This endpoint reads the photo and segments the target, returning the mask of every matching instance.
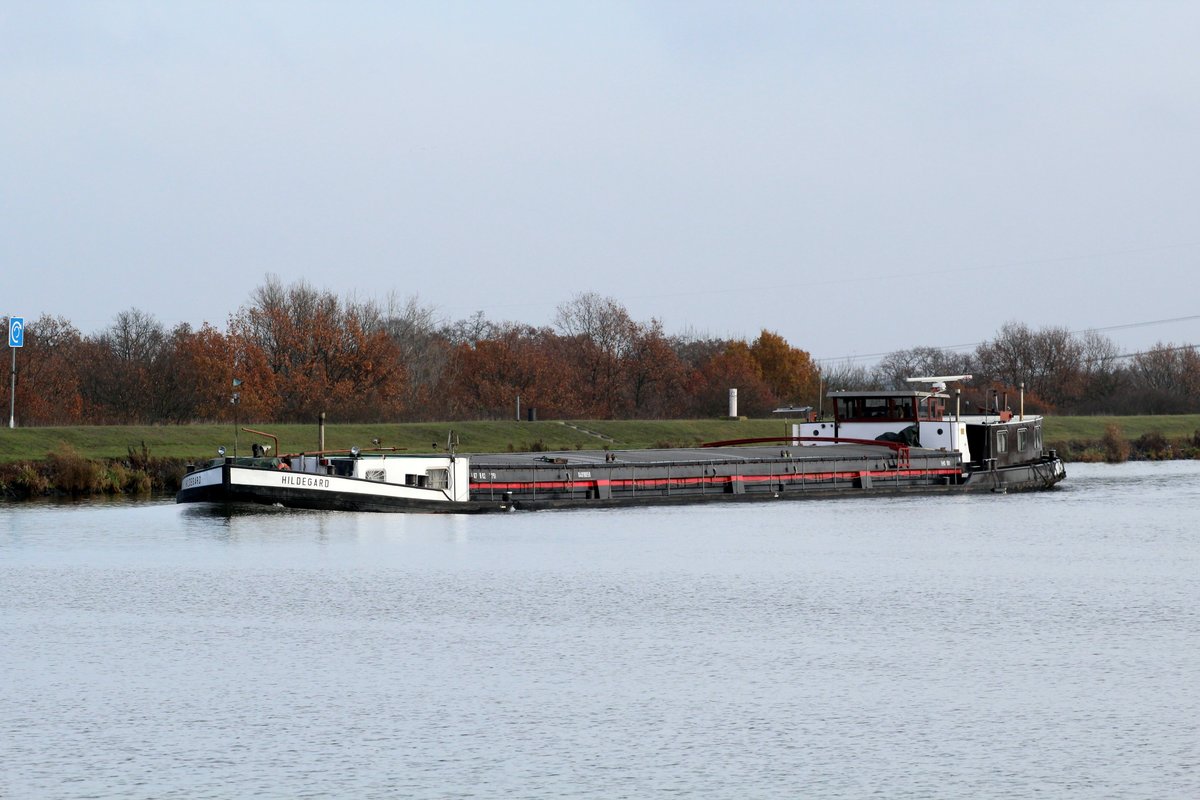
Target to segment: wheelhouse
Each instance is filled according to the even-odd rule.
[[[836,422],[877,422],[883,420],[918,422],[943,420],[946,415],[945,394],[910,391],[880,392],[832,392],[828,395],[834,402],[834,414]]]

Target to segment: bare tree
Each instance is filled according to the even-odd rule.
[[[1082,386],[1079,396],[1070,409],[1075,413],[1114,413],[1117,398],[1126,382],[1127,372],[1122,363],[1117,346],[1111,339],[1095,331],[1086,331],[1078,337]]]
[[[920,376],[973,374],[974,366],[972,355],[933,347],[916,347],[911,349],[896,351],[885,356],[875,368],[876,381],[885,388],[894,389],[909,388],[908,378]]]
[[[118,313],[111,326],[96,336],[88,338],[84,350],[88,355],[81,366],[80,382],[81,392],[88,410],[100,420],[112,422],[137,423],[155,421],[155,410],[160,404],[159,392],[167,390],[165,382],[158,379],[161,360],[165,350],[166,334],[161,323],[151,315],[135,308]]]
[[[484,340],[495,338],[504,326],[488,320],[483,311],[477,311],[469,317],[444,325],[441,329],[441,335],[452,345],[467,344],[473,346]]]
[[[976,351],[978,366],[976,377],[978,383],[992,383],[1014,388],[1024,381],[1031,402],[1036,405],[1040,402],[1051,408],[1066,406],[1081,395],[1082,347],[1069,331],[1060,327],[1049,327],[1036,331],[1021,323],[1010,322],[1003,325],[994,339],[979,346]]]
[[[1136,398],[1136,408],[1132,409],[1141,413],[1194,413],[1200,410],[1200,354],[1193,345],[1178,346],[1172,343],[1158,342],[1153,349],[1134,355],[1129,366],[1129,378],[1132,392]]]
[[[639,328],[623,306],[611,298],[605,298],[593,292],[581,293],[558,307],[555,323],[568,350],[568,362],[574,367],[586,400],[585,407],[590,414],[605,418],[613,417],[627,410],[622,406],[628,399],[623,390],[625,362],[633,351]]]
[[[421,304],[417,296],[410,296],[402,300],[393,293],[388,298],[383,316],[383,323],[388,335],[395,345],[407,379],[404,404],[408,418],[430,419],[446,412],[446,403],[435,401],[439,397],[437,389],[451,361],[453,347],[446,334],[444,325],[439,320],[434,307]]]
[[[875,371],[862,364],[856,364],[849,360],[821,367],[821,379],[825,392],[840,390],[871,390],[885,388]]]

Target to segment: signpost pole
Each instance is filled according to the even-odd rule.
[[[16,371],[16,350],[23,346],[24,328],[24,318],[10,315],[8,319],[8,340],[12,355],[12,361],[10,385],[10,420],[9,425],[10,429],[15,429],[15,393]]]
[[[236,391],[241,385],[243,381],[237,378],[233,378],[232,385],[235,390],[232,394],[231,401],[234,407],[235,429],[235,438],[234,457],[236,458],[238,454],[239,434],[239,420],[238,413],[240,402],[240,391]]]

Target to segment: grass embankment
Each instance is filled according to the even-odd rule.
[[[659,446],[683,446],[727,438],[781,435],[787,431],[780,420],[735,420],[629,421],[546,421],[542,422],[484,421],[433,423],[326,425],[326,449],[370,448],[375,438],[385,447],[398,447],[418,454],[444,449],[452,430],[462,452],[501,452],[511,450],[638,449]],[[126,458],[129,449],[146,448],[153,456],[196,461],[217,456],[217,446],[224,446],[232,456],[235,442],[234,425],[215,425],[62,427],[26,428],[0,431],[0,463],[43,459],[59,445],[64,443],[86,458]],[[318,448],[318,426],[257,424],[244,426],[275,434],[284,453],[313,452]],[[240,455],[249,455],[251,444],[270,440],[243,431],[238,433]]]
[[[228,455],[234,455],[234,425],[50,427],[0,431],[0,497],[27,497],[54,493],[79,495],[176,491],[187,464],[216,457],[218,446],[225,446]],[[632,421],[480,421],[449,423],[326,425],[325,449],[371,448],[376,438],[381,445],[415,453],[444,451],[451,431],[461,452],[502,452],[512,450],[636,449],[693,445],[708,441],[780,435],[786,430],[782,420],[734,420]],[[317,425],[249,425],[277,436],[281,453],[314,452],[318,449]],[[267,438],[239,431],[237,453],[248,456],[253,442],[269,443]]]
[[[3,429],[0,433],[0,496],[16,497],[54,493],[82,494],[175,491],[188,463],[215,457],[218,445],[234,454],[233,424],[165,426],[97,426]],[[483,422],[334,425],[326,426],[326,449],[370,448],[375,438],[383,445],[421,454],[443,450],[452,430],[460,452],[501,452],[512,450],[634,449],[694,445],[705,441],[787,435],[787,422],[779,419],[736,420]],[[1127,458],[1200,458],[1200,415],[1126,417],[1050,417],[1045,420],[1044,442],[1069,461],[1123,460]],[[317,426],[311,425],[250,425],[276,435],[283,453],[317,450]],[[248,455],[252,442],[267,442],[263,437],[243,432],[238,435],[238,453]]]
[[[1200,415],[1186,415],[1059,417],[1047,417],[1044,424],[1044,440],[1047,447],[1056,448],[1066,461],[1123,461],[1130,458],[1138,460],[1189,459],[1200,458]]]

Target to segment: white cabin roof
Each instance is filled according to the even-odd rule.
[[[909,390],[873,390],[869,391],[855,390],[835,390],[827,393],[828,398],[851,398],[856,397],[873,398],[913,397],[922,399],[933,396],[933,397],[950,398],[948,393],[932,393],[927,391]]]

